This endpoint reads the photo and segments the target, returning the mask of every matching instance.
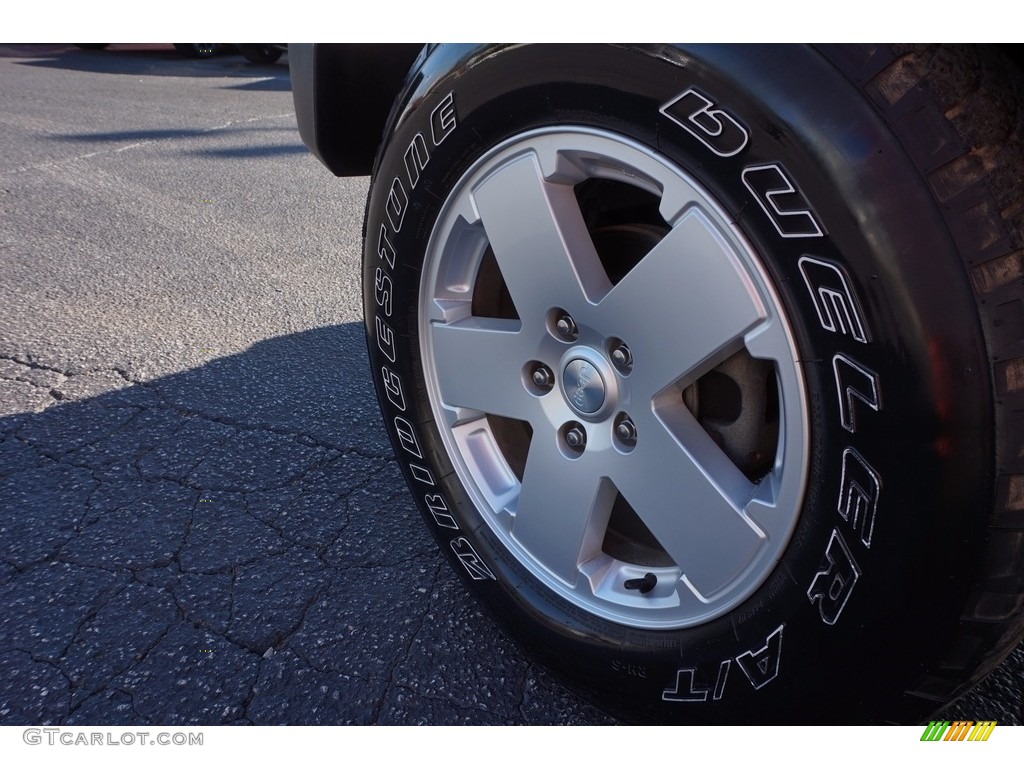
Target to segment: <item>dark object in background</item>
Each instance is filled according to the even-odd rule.
[[[172,44],[177,52],[185,56],[193,58],[205,58],[214,56],[225,51],[228,46],[221,44],[195,44]]]
[[[280,59],[287,49],[287,44],[238,44],[237,47],[240,53],[249,61],[256,64],[269,64],[274,63]]]

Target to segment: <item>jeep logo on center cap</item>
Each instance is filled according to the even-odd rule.
[[[570,405],[582,413],[591,414],[601,409],[605,399],[605,383],[597,369],[589,362],[580,358],[570,360],[563,372],[563,390]]]

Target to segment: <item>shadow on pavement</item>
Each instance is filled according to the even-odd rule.
[[[403,643],[382,645],[367,634],[408,635],[405,619],[427,606],[416,586],[432,584],[439,566],[434,549],[409,502],[382,431],[366,368],[361,324],[353,323],[267,340],[239,353],[154,381],[134,384],[123,370],[64,371],[2,359],[3,382],[56,403],[42,411],[0,418],[0,552],[0,723],[230,722],[285,718],[289,722],[370,722],[379,708]],[[280,701],[310,697],[283,715]]]
[[[291,91],[291,83],[286,71],[284,74],[266,75],[267,79],[244,83],[224,86],[225,89],[249,91]],[[263,65],[268,69],[274,65]],[[257,73],[252,76],[259,76]]]
[[[188,58],[175,51],[170,45],[127,45],[121,44],[102,50],[83,50],[70,45],[0,45],[0,57],[31,59],[19,63],[28,66],[111,74],[180,77],[218,77],[247,78],[272,77],[278,85],[274,87],[267,86],[263,90],[290,90],[289,70],[285,59],[275,65],[253,64],[237,53],[224,53],[208,58]]]
[[[234,148],[197,150],[191,154],[199,156],[226,159],[253,157],[263,157],[293,155],[304,155],[309,153],[305,145],[298,144],[294,145],[255,147],[249,146]]]
[[[28,360],[0,360],[0,462],[0,725],[431,724],[575,724],[615,722],[569,693],[521,654],[481,613],[437,551],[399,473],[373,396],[361,323],[349,323],[274,338],[172,375],[140,383],[120,369],[62,371]],[[196,349],[197,360],[214,350]]]
[[[77,143],[115,144],[137,143],[175,139],[221,138],[234,134],[259,132],[264,133],[284,133],[293,138],[297,132],[291,128],[286,129],[248,124],[241,124],[223,127],[192,129],[164,129],[46,135],[46,140]],[[307,154],[308,150],[301,143],[283,144],[267,144],[255,146],[249,142],[236,147],[209,149],[189,149],[181,152],[195,156],[223,159],[301,155]]]
[[[0,358],[1,402],[23,404],[0,422],[0,623],[0,725],[206,724],[581,724],[614,722],[567,692],[521,654],[480,612],[437,551],[404,485],[382,427],[367,368],[362,324],[352,323],[278,337],[174,375],[139,383],[122,370],[60,371],[29,361]]]

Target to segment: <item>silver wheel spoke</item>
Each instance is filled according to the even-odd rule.
[[[763,543],[763,534],[742,514],[754,487],[721,451],[684,408],[673,414],[672,433],[653,418],[647,418],[638,426],[643,439],[624,463],[631,470],[613,474],[613,479],[622,494],[669,555],[681,569],[686,579],[700,596],[706,597],[726,586],[748,566]]]
[[[424,260],[419,317],[425,384],[436,425],[457,480],[497,544],[554,595],[596,617],[630,627],[656,629],[692,627],[725,615],[755,592],[779,563],[799,518],[807,472],[807,409],[799,358],[779,299],[759,256],[708,191],[675,163],[629,138],[586,126],[530,129],[484,152],[454,186],[439,213]]]
[[[440,382],[441,396],[446,406],[473,409],[502,416],[530,420],[536,412],[536,398],[526,391],[521,377],[522,367],[531,357],[517,321],[471,317],[453,324],[434,324],[432,328],[432,349],[437,365],[449,372]]]
[[[744,335],[767,318],[767,313],[749,277],[727,242],[698,208],[691,208],[667,236],[612,290],[598,308],[611,319],[610,325],[618,336],[629,339],[635,363],[638,387],[653,394],[685,373],[707,367],[738,348]],[[672,355],[665,355],[666,338],[671,338]]]
[[[595,471],[597,464],[586,457],[573,461],[562,456],[556,444],[554,436],[550,434],[535,436],[531,443],[512,532],[513,537],[534,557],[559,578],[572,587],[578,578],[578,565],[600,549],[615,493],[614,488]]]
[[[515,160],[487,178],[473,190],[473,196],[500,269],[520,316],[528,323],[542,317],[555,305],[573,311],[584,301],[596,301],[606,294],[611,285],[596,253],[571,186],[550,184],[543,179],[537,159],[531,152]]]

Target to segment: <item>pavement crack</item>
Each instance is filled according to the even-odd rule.
[[[26,656],[34,663],[44,664],[57,672],[66,683],[68,698],[70,700],[73,690],[73,682],[68,674],[54,661],[45,657],[37,655],[30,649],[15,646],[0,651],[0,655],[5,655],[9,653],[20,653]],[[65,714],[57,715],[56,722],[58,725],[65,716]],[[53,723],[48,720],[39,722],[40,724],[49,725]],[[2,701],[0,707],[11,702],[8,701]]]
[[[65,453],[50,450],[39,445],[21,435],[15,434],[42,456],[64,465],[94,471],[94,466],[82,463],[77,463],[68,458],[68,454],[77,453],[94,446],[118,434],[124,423],[133,420],[143,409],[136,406],[118,406],[117,410],[124,411],[132,411],[132,415],[123,421],[113,426],[110,432],[105,432],[89,440],[76,444]]]
[[[58,399],[62,399],[62,393],[54,394],[54,388],[47,384],[42,384],[25,377],[16,375],[12,376],[4,375],[0,374],[0,380],[12,382],[21,384],[25,384],[39,390],[45,390],[50,395]]]
[[[328,590],[327,585],[321,585],[307,601],[301,609],[299,617],[292,627],[286,630],[282,633],[273,642],[271,646],[275,651],[279,651],[286,647],[289,641],[303,626],[309,611],[324,595]]]
[[[229,627],[233,625],[236,619],[236,588],[238,580],[238,564],[232,563],[230,567],[231,579],[229,590],[229,607],[228,620],[226,626]]]
[[[527,683],[531,673],[535,667],[535,663],[529,660],[523,667],[517,684],[518,692],[518,700],[515,706],[515,710],[519,715],[522,722],[526,722],[527,720],[525,709],[526,701],[526,693]]]
[[[15,356],[0,354],[0,360],[5,360],[20,365],[36,370],[41,370],[56,373],[68,377],[74,375],[63,370],[34,361],[30,359],[26,360]]]
[[[98,614],[111,602],[127,590],[130,582],[126,580],[114,587],[102,597],[99,604],[90,608],[71,634],[69,642],[56,656],[58,663],[65,660],[72,647],[81,634],[95,619]]]
[[[418,692],[407,685],[402,683],[396,683],[394,688],[406,691],[410,696],[429,701],[437,702],[444,705],[444,709],[452,709],[460,713],[479,713],[488,715],[494,717],[501,717],[500,713],[497,712],[484,706],[471,706],[463,704],[456,700],[449,697],[439,696],[434,694]]]
[[[264,660],[262,656],[257,662],[256,671],[246,696],[242,703],[242,718],[250,720],[249,709],[257,693],[257,689],[262,671]]]
[[[175,404],[167,401],[166,397],[159,393],[159,385],[155,382],[150,385],[160,394],[161,400],[175,414],[184,418],[195,417],[241,431],[260,431],[294,439],[306,447],[337,451],[341,455],[354,455],[363,458],[390,461],[394,461],[393,452],[383,453],[370,452],[350,446],[334,443],[304,432],[277,426],[266,422],[252,422],[224,416],[216,416],[196,409]]]
[[[115,668],[111,673],[108,680],[97,688],[87,693],[78,703],[71,706],[65,718],[70,718],[81,706],[94,697],[100,695],[111,687],[116,679],[144,661],[150,654],[171,632],[175,627],[176,623],[169,623],[159,635],[139,653],[135,654],[131,660],[120,668]],[[76,691],[79,687],[71,689]]]
[[[401,652],[393,662],[387,672],[388,682],[379,700],[375,705],[373,715],[370,722],[374,724],[379,724],[386,704],[389,699],[394,688],[401,688],[408,690],[396,677],[396,672],[408,661],[417,638],[421,633],[434,606],[434,596],[438,591],[442,562],[436,562],[429,592],[431,598],[425,601],[424,607],[418,618],[416,627],[410,632]]]

